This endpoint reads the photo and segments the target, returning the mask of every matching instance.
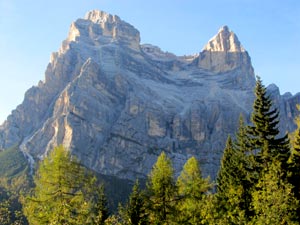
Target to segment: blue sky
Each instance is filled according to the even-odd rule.
[[[51,53],[58,50],[62,42],[67,36],[71,22],[84,16],[87,11],[94,9],[99,9],[117,15],[134,26],[141,32],[141,43],[150,43],[158,46],[163,50],[179,55],[198,53],[212,36],[216,34],[219,28],[224,25],[228,25],[230,29],[234,31],[245,48],[250,54],[256,74],[260,75],[266,85],[273,83],[280,87],[281,93],[289,91],[294,94],[300,91],[300,0],[216,0],[212,1],[192,0],[153,0],[149,1],[135,0],[91,0],[87,1],[71,0],[55,0],[49,1],[27,0],[0,0],[0,66],[1,70],[0,81],[0,123],[5,120],[12,110],[23,101],[24,94],[27,89],[44,79],[44,72],[49,61]]]

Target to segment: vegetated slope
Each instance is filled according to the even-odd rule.
[[[23,153],[19,150],[18,146],[12,146],[12,147],[4,151],[0,152],[0,186],[4,187],[9,190],[16,192],[27,190],[30,185],[31,180],[29,176],[29,167],[28,162]]]

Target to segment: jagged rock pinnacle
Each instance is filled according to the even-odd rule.
[[[249,87],[253,86],[255,82],[254,71],[252,67],[251,60],[247,52],[243,47],[237,37],[227,26],[222,26],[219,30],[217,34],[211,39],[209,41],[200,53],[198,59],[198,66],[205,69],[212,71],[216,73],[223,73],[236,70],[238,69],[240,71],[240,75],[236,76],[236,84]]]
[[[93,10],[88,12],[87,12],[84,18],[85,20],[89,20],[93,22],[93,23],[97,23],[99,24],[109,22],[107,23],[112,23],[116,21],[121,21],[119,17],[118,16],[109,14],[103,11],[97,10]]]
[[[97,10],[93,10],[88,12],[83,19],[79,19],[72,23],[70,29],[69,34],[67,38],[60,51],[63,55],[69,48],[69,44],[72,42],[78,42],[86,44],[93,46],[96,46],[113,43],[118,43],[125,47],[125,46],[139,51],[140,35],[138,30],[128,23],[121,20],[118,16],[109,14],[105,12]]]
[[[237,37],[233,32],[229,30],[228,26],[224,26],[220,28],[218,33],[211,39],[209,41],[203,50],[215,52],[245,52],[245,50],[241,44]]]

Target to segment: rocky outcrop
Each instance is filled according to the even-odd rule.
[[[224,26],[219,30],[218,34],[213,37],[203,49],[199,56],[197,60],[199,67],[218,73],[222,73],[235,71],[239,73],[236,77],[235,83],[241,88],[249,88],[253,87],[254,83],[253,76],[254,71],[252,67],[251,60],[247,52],[243,47],[235,34],[226,26]]]
[[[295,118],[299,115],[299,111],[296,106],[300,104],[300,93],[297,94],[293,96],[292,94],[288,92],[282,95],[280,95],[280,93],[279,88],[274,84],[270,84],[267,88],[268,93],[271,97],[275,106],[279,109],[280,115],[280,130],[283,135],[287,132],[294,131],[296,128],[295,122]]]
[[[213,179],[217,172],[227,134],[234,134],[241,113],[248,119],[254,97],[253,92],[255,81],[254,74],[249,55],[241,45],[235,34],[225,27],[209,42],[201,53],[191,56],[180,57],[151,45],[140,45],[140,34],[135,28],[118,17],[99,11],[90,11],[85,18],[72,23],[69,34],[57,53],[53,53],[45,74],[45,80],[26,92],[23,103],[16,108],[0,128],[0,148],[4,149],[18,143],[21,149],[33,161],[41,158],[56,145],[62,144],[68,148],[88,167],[100,173],[133,180],[137,177],[146,177],[162,149],[172,158],[176,171],[180,171],[187,158],[193,155],[200,160],[204,175],[210,175]],[[270,92],[282,111],[282,128],[291,130],[293,126],[292,119],[296,114],[295,103],[300,101],[299,96],[281,95],[270,87]]]

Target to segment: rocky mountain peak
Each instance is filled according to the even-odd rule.
[[[93,22],[94,23],[100,24],[107,23],[111,23],[111,24],[117,21],[120,22],[121,22],[121,20],[118,16],[109,14],[103,11],[97,10],[93,10],[88,12],[87,12],[84,18],[85,20],[89,20]]]
[[[94,10],[87,13],[83,19],[79,19],[72,23],[69,32],[69,34],[61,49],[60,48],[60,53],[65,53],[69,48],[70,43],[75,42],[80,42],[85,45],[87,44],[91,46],[97,46],[115,43],[122,45],[124,47],[128,47],[139,51],[140,35],[138,30],[128,23],[120,19],[118,16],[109,14],[105,12],[97,10]]]
[[[230,31],[231,30],[227,27],[229,26],[224,26],[219,29],[219,30],[217,34],[211,39],[209,41],[203,50],[215,52],[245,52],[245,50],[238,39],[234,32]]]
[[[212,38],[202,52],[188,59],[163,51],[158,47],[148,44],[140,45],[139,31],[116,16],[96,10],[87,13],[85,17],[72,23],[69,34],[58,53],[54,53],[45,73],[45,80],[27,91],[23,103],[16,108],[0,128],[0,151],[15,145],[25,154],[31,164],[46,155],[54,146],[62,144],[78,157],[85,166],[105,175],[134,180],[138,177],[146,178],[162,149],[172,158],[176,171],[180,171],[187,158],[194,155],[200,159],[204,175],[210,175],[215,178],[227,135],[235,132],[240,114],[247,116],[250,112],[254,96],[253,91],[255,84],[254,73],[249,55],[242,47],[234,33],[225,26],[220,29],[216,36]],[[300,102],[300,95],[296,98],[286,94],[282,99],[274,86],[268,89],[277,96],[276,101],[280,104],[284,125],[293,124],[295,105]]]
[[[212,38],[208,42],[200,53],[198,59],[198,66],[200,67],[216,73],[225,73],[237,71],[235,78],[236,78],[235,83],[237,85],[241,88],[253,88],[255,84],[254,72],[251,61],[250,57],[247,52],[243,47],[234,32],[233,32],[226,26],[222,26],[219,30],[217,34]]]

